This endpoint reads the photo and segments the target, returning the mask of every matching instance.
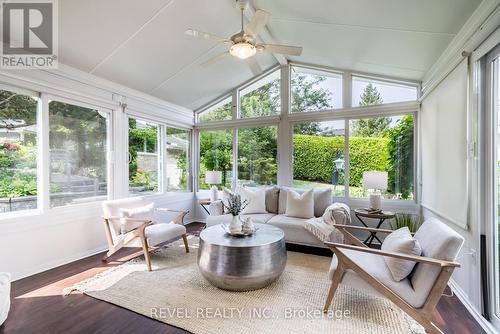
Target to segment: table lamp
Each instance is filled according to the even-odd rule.
[[[222,172],[220,171],[206,171],[205,178],[205,183],[212,185],[211,189],[210,190],[210,199],[212,202],[217,200],[218,198],[218,190],[216,185],[221,184],[222,182]]]
[[[363,188],[370,190],[369,197],[370,209],[376,211],[381,211],[381,202],[382,196],[380,190],[386,190],[388,185],[388,173],[379,171],[367,171],[363,173]]]

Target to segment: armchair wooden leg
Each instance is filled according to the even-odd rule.
[[[141,237],[141,241],[145,258],[145,260],[147,265],[148,271],[152,271],[151,264],[151,262],[147,240],[145,237]]]
[[[334,273],[332,280],[331,286],[324,306],[323,312],[326,313],[328,310],[332,301],[336,291],[340,283],[341,282],[345,272],[344,266],[342,264],[340,260],[339,260],[337,268]]]
[[[187,235],[185,233],[182,238],[183,238],[184,245],[186,250],[186,253],[189,253],[189,247],[187,239]]]

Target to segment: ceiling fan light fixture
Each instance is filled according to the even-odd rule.
[[[256,50],[255,46],[251,44],[246,42],[241,42],[243,43],[239,43],[232,45],[229,51],[230,54],[240,59],[246,59],[255,55],[257,50]]]

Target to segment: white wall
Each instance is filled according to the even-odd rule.
[[[101,215],[101,202],[95,202],[70,206],[47,209],[43,212],[23,212],[0,214],[0,271],[11,272],[13,281],[105,250],[107,246]],[[137,115],[171,124],[181,125],[191,127],[193,122],[192,111],[110,82],[98,78],[62,65],[59,71],[32,70],[28,71],[0,71],[0,84],[15,86],[108,108],[116,115],[122,115],[120,102],[126,103]],[[126,156],[124,140],[126,133],[124,117],[114,117],[122,123],[122,131],[116,131],[114,151],[110,155],[114,164],[123,166],[123,168],[116,168],[112,180],[116,196],[122,197],[127,195],[126,178]],[[169,193],[151,196],[157,207],[166,207],[191,211],[184,222],[194,221],[194,193]],[[173,215],[164,217],[169,220]]]
[[[422,100],[420,118],[430,121],[421,123],[419,135],[421,139],[421,155],[423,207],[423,217],[437,217],[465,238],[465,242],[458,259],[462,266],[454,272],[452,279],[454,283],[465,295],[469,303],[481,310],[480,269],[476,256],[471,254],[479,251],[479,227],[474,225],[468,217],[467,172],[465,166],[467,166],[466,139],[467,101],[466,97],[468,90],[467,74],[463,62],[454,70],[431,92]],[[442,135],[447,135],[446,140],[440,139]],[[461,101],[462,105],[457,105],[457,101]],[[447,157],[448,161],[443,159]]]
[[[45,215],[33,214],[8,219],[0,218],[0,226],[2,231],[0,235],[0,271],[10,272],[14,280],[35,274],[105,250],[107,246],[102,220],[101,202],[56,208],[49,210]],[[152,196],[151,200],[155,202],[157,207],[166,207],[187,210],[191,213],[186,217],[185,222],[190,222],[193,218],[193,193],[171,194],[161,196]],[[175,216],[170,214],[169,218]]]

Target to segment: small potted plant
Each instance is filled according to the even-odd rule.
[[[239,214],[243,211],[248,204],[247,201],[242,201],[240,194],[230,195],[226,204],[223,200],[223,205],[227,211],[229,213],[233,216],[229,227],[229,233],[234,234],[241,233],[242,229],[242,223],[239,218]]]
[[[420,217],[417,215],[409,213],[397,213],[395,218],[393,222],[391,224],[392,230],[396,230],[407,226],[411,233],[415,233],[418,229],[420,225]]]

